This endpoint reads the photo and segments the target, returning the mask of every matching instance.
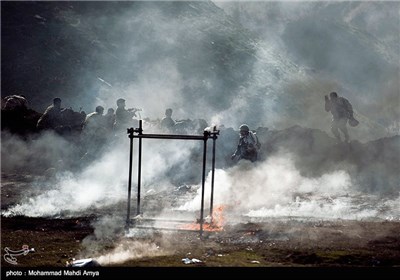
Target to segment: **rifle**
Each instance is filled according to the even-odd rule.
[[[127,111],[132,112],[142,111],[142,109],[140,108],[130,108],[128,109],[127,110]]]
[[[140,108],[130,108],[128,109],[127,110],[127,111],[133,113],[133,116],[136,117],[137,117],[136,112],[142,111],[142,109]]]

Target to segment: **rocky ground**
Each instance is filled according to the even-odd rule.
[[[111,234],[100,236],[96,223],[104,213],[99,212],[79,217],[59,218],[34,218],[19,216],[1,218],[1,248],[2,254],[1,265],[5,268],[32,267],[48,267],[52,268],[65,267],[72,258],[96,258],[102,267],[277,267],[387,267],[400,267],[400,222],[396,221],[305,220],[287,219],[265,219],[258,221],[243,221],[224,225],[216,231],[209,232],[205,230],[201,236],[198,231],[182,231],[146,230],[133,225],[129,233],[125,231],[123,225]],[[23,177],[2,175],[2,211],[20,199],[24,186]],[[25,255],[16,256],[17,264],[12,264],[6,261],[4,256],[6,247],[12,250],[20,250],[24,244],[35,250]],[[25,184],[29,184],[29,178],[25,178]]]

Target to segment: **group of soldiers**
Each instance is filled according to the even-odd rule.
[[[100,106],[96,107],[94,112],[87,114],[84,112],[75,112],[71,109],[62,108],[60,97],[55,97],[51,105],[46,109],[37,122],[37,129],[42,130],[46,130],[50,129],[60,132],[71,131],[74,125],[82,134],[87,143],[104,143],[110,135],[115,135],[135,125],[136,112],[142,110],[135,108],[126,109],[126,100],[120,97],[116,102],[117,107],[115,111],[110,107],[104,115],[104,107]],[[357,126],[359,122],[354,118],[352,106],[346,98],[338,96],[337,92],[330,92],[329,97],[325,95],[325,110],[332,113],[332,117],[331,132],[340,143],[341,141],[340,131],[344,136],[344,142],[349,142],[349,136],[347,128],[347,122],[351,126]],[[255,132],[251,130],[247,124],[242,124],[239,128],[239,139],[237,147],[231,157],[232,160],[239,160],[244,159],[252,161],[257,161],[259,151],[261,146]],[[172,118],[173,109],[169,108],[165,110],[165,115],[158,124],[161,131],[167,133],[175,133],[182,134],[182,126],[191,127],[196,133],[200,133],[208,126],[205,120],[199,120],[195,122],[187,120],[177,121]],[[13,95],[4,98],[3,110],[25,110],[29,107],[25,96]],[[98,145],[89,144],[88,147],[97,147]]]
[[[117,100],[117,108],[115,112],[113,108],[109,108],[106,114],[104,116],[104,106],[97,106],[94,112],[87,114],[83,111],[78,113],[81,115],[79,124],[82,132],[91,135],[126,129],[134,116],[135,118],[137,109],[125,109],[125,99],[121,98]],[[61,127],[66,126],[71,124],[65,113],[68,109],[61,107],[61,99],[57,97],[53,99],[53,103],[48,107],[40,118],[37,123],[37,127],[39,130],[52,129],[57,131]]]
[[[121,98],[116,101],[117,109],[109,108],[106,114],[104,114],[104,106],[97,106],[94,112],[87,114],[83,112],[79,112],[83,116],[81,124],[82,132],[90,135],[102,133],[119,133],[125,131],[128,127],[137,126],[138,124],[136,113],[142,109],[132,108],[126,109],[126,100]],[[184,120],[174,120],[172,117],[173,110],[169,108],[165,110],[165,115],[157,124],[159,130],[165,133],[177,133],[183,134],[189,131],[202,133],[202,132],[208,125],[206,121],[202,119],[192,120],[188,119]],[[41,130],[48,129],[58,130],[60,127],[65,125],[66,121],[64,114],[66,109],[61,108],[61,99],[57,97],[53,99],[53,104],[47,108],[37,123],[37,128]],[[150,123],[154,123],[147,118],[147,119],[144,119]]]

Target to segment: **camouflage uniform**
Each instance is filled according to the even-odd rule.
[[[257,139],[255,135],[252,131],[249,130],[247,125],[242,125],[240,128],[240,137],[238,145],[236,150],[232,156],[231,158],[233,159],[237,157],[238,157],[238,160],[242,159],[246,159],[251,161],[254,162],[257,160],[258,156],[258,143]]]

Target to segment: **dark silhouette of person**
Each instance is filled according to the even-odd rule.
[[[104,107],[100,106],[95,107],[95,112],[89,113],[86,117],[84,123],[84,128],[86,131],[90,131],[94,133],[97,131],[101,130],[101,131],[105,132],[106,128],[106,125],[105,118],[103,115],[104,111]]]
[[[109,108],[107,111],[107,114],[105,116],[106,129],[109,131],[111,131],[113,130],[116,118],[115,112],[113,108]]]
[[[93,157],[101,151],[109,136],[109,132],[107,131],[106,124],[106,119],[104,115],[103,116],[104,111],[104,107],[100,106],[95,107],[95,112],[89,113],[86,117],[84,124],[83,133],[83,142],[85,146],[86,150],[85,157]]]
[[[14,94],[15,95],[10,95],[3,98],[4,105],[2,109],[7,110],[18,110],[22,112],[26,111],[28,108],[28,102],[25,96],[24,95],[20,95]]]
[[[343,97],[339,97],[336,92],[330,92],[329,97],[325,95],[325,109],[327,112],[331,112],[332,116],[331,131],[337,140],[341,143],[341,136],[339,130],[343,133],[345,142],[349,142],[349,135],[347,127],[348,120],[352,126],[358,125],[358,121],[354,118],[352,105],[350,103],[347,99]]]
[[[172,118],[173,109],[169,108],[165,110],[165,115],[161,121],[160,125],[161,125],[162,130],[169,132],[173,132],[174,130],[175,122]]]
[[[53,99],[53,104],[47,107],[47,108],[43,114],[39,119],[37,123],[37,128],[40,129],[55,129],[58,127],[63,125],[63,123],[61,111],[62,111],[61,106],[61,99],[57,97]]]
[[[128,128],[128,127],[132,127],[133,123],[133,118],[136,117],[136,109],[133,108],[129,109],[125,109],[126,106],[125,99],[121,98],[117,100],[117,108],[115,112],[115,122],[114,129],[117,131],[122,131]]]

